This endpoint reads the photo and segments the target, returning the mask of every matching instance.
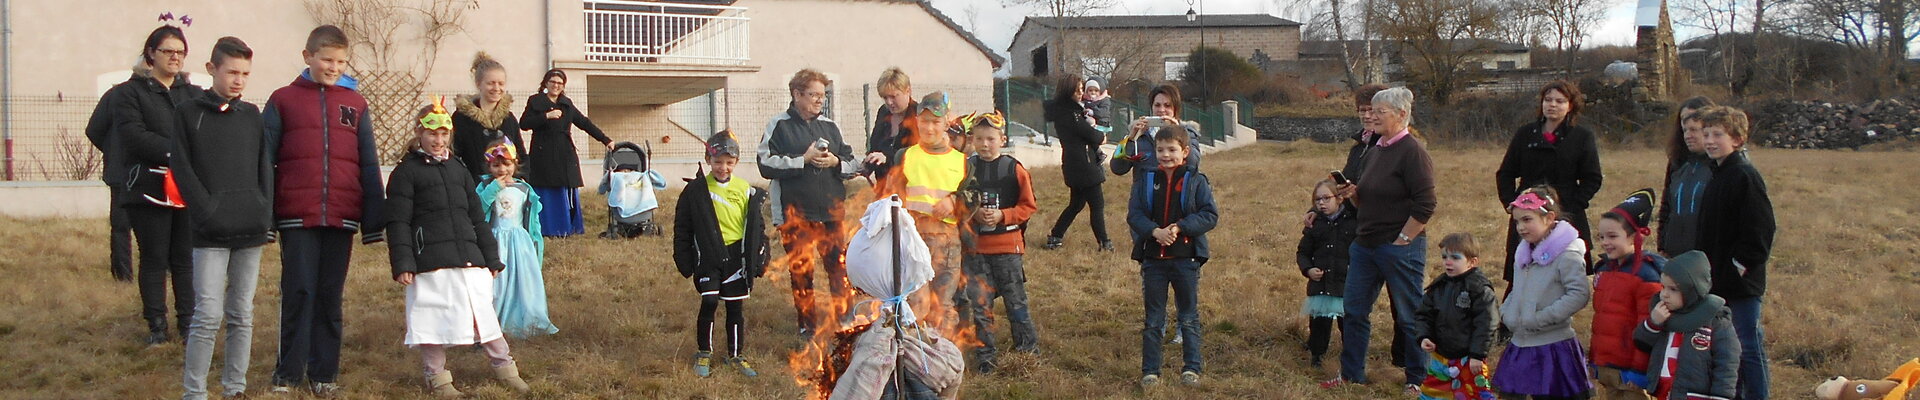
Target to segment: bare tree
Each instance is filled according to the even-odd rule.
[[[1482,39],[1488,32],[1497,29],[1499,17],[1498,8],[1489,3],[1472,0],[1397,0],[1379,3],[1373,11],[1381,33],[1385,38],[1398,42],[1401,56],[1411,80],[1439,104],[1447,104],[1455,91],[1463,89],[1472,74],[1462,66],[1472,55],[1486,51],[1491,43]]]
[[[1617,0],[1524,0],[1512,4],[1511,14],[1536,21],[1544,31],[1542,39],[1548,39],[1563,58],[1563,68],[1570,72],[1575,66],[1575,58],[1589,33],[1587,27],[1596,26],[1608,7],[1618,2]]]
[[[1735,32],[1740,18],[1741,10],[1737,0],[1679,0],[1674,3],[1674,7],[1678,12],[1675,20],[1677,24],[1706,30],[1715,39]],[[1731,91],[1734,79],[1733,62],[1738,56],[1735,46],[1725,45],[1723,40],[1723,44],[1717,46],[1720,51],[1716,56],[1721,67],[1721,80],[1727,82]]]
[[[1033,7],[1036,11],[1035,15],[1055,18],[1058,21],[1065,18],[1091,15],[1096,12],[1112,8],[1118,4],[1118,0],[1001,0],[1001,4],[1006,7]],[[1070,46],[1063,39],[1060,48],[1051,49],[1049,55],[1056,59],[1056,63],[1069,60],[1068,55],[1075,54],[1063,47]],[[1056,37],[1065,38],[1072,29],[1068,24],[1060,23],[1056,28]],[[1071,60],[1076,62],[1080,60]]]

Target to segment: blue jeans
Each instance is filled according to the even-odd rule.
[[[1736,398],[1744,400],[1764,400],[1769,398],[1770,371],[1764,343],[1765,337],[1761,321],[1763,302],[1762,296],[1736,300],[1727,300],[1727,306],[1731,312],[1732,322],[1741,345],[1742,352],[1736,389]]]
[[[1350,265],[1344,293],[1345,316],[1342,320],[1341,332],[1343,347],[1340,358],[1341,363],[1340,376],[1348,382],[1366,383],[1366,355],[1371,335],[1371,324],[1370,316],[1383,283],[1388,290],[1397,325],[1412,326],[1418,304],[1422,296],[1422,281],[1424,277],[1426,236],[1422,235],[1404,247],[1388,244],[1370,248],[1356,243],[1349,247]],[[1425,376],[1426,354],[1417,346],[1407,346],[1404,353],[1406,383],[1418,384]],[[1410,344],[1415,341],[1403,330],[1398,330],[1401,339]]]
[[[1167,260],[1142,260],[1141,265],[1145,316],[1142,334],[1143,375],[1159,375],[1162,364],[1162,347],[1166,321],[1166,301],[1169,287],[1173,289],[1180,333],[1183,337],[1183,371],[1202,372],[1201,341],[1201,326],[1197,304],[1197,294],[1201,263],[1193,259],[1171,259]]]
[[[244,392],[252,342],[254,296],[258,282],[259,267],[263,248],[257,246],[242,248],[196,248],[192,249],[194,288],[197,296],[184,354],[183,381],[184,399],[207,399],[206,382],[216,345],[216,333],[224,325],[227,330],[221,345],[225,355],[221,372],[222,393]]]

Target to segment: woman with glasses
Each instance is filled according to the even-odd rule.
[[[101,108],[110,122],[106,137],[108,162],[105,174],[115,179],[113,206],[124,208],[139,248],[138,278],[143,317],[149,326],[148,345],[159,345],[169,340],[165,295],[168,277],[173,279],[175,318],[183,340],[192,315],[195,298],[191,275],[191,237],[185,205],[166,194],[170,179],[168,160],[174,138],[180,135],[181,126],[175,105],[185,102],[202,91],[189,83],[184,67],[189,48],[180,27],[165,25],[152,31],[143,45],[140,60],[127,81],[115,86],[103,95]]]
[[[568,79],[564,71],[556,68],[545,72],[540,91],[528,98],[526,107],[520,117],[519,128],[532,132],[523,175],[541,200],[543,207],[540,217],[543,236],[562,237],[585,233],[584,220],[578,196],[578,188],[583,186],[576,147],[573,140],[571,128],[578,127],[607,148],[611,148],[612,141],[564,94]]]

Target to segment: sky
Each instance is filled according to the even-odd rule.
[[[1013,36],[1026,16],[1040,13],[1033,7],[1004,7],[1001,0],[931,0],[932,4],[957,22],[970,30],[990,47],[1005,56]],[[1608,0],[1614,3],[1608,8],[1598,28],[1592,30],[1588,45],[1630,45],[1634,42],[1635,28],[1634,19],[1636,0]],[[1304,23],[1307,18],[1304,11],[1287,10],[1288,6],[1302,1],[1293,0],[1200,0],[1193,6],[1199,14],[1269,14]],[[1186,0],[1117,0],[1117,6],[1099,13],[1118,15],[1184,14],[1190,8]],[[1319,5],[1323,0],[1303,0]]]

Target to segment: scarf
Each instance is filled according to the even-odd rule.
[[[1579,239],[1577,231],[1567,221],[1556,221],[1550,234],[1536,246],[1535,244],[1522,240],[1517,250],[1513,261],[1515,269],[1523,268],[1529,265],[1548,265],[1558,256],[1566,251],[1572,243]]]

